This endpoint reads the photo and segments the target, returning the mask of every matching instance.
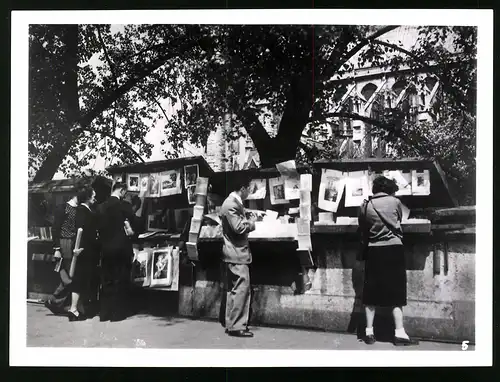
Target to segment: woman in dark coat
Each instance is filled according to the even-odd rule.
[[[60,283],[58,287],[46,302],[45,305],[52,313],[57,315],[62,314],[66,314],[66,311],[71,290],[71,285],[72,281],[69,275],[70,266],[73,255],[74,242],[76,235],[75,218],[76,220],[76,212],[78,205],[77,191],[75,187],[73,196],[68,202],[56,207],[54,215],[54,223],[52,229],[54,245],[54,258],[61,259],[62,263],[59,271]]]
[[[398,188],[393,180],[381,176],[374,179],[372,191],[374,195],[362,204],[359,217],[359,225],[363,233],[363,239],[367,246],[365,257],[365,276],[362,300],[364,304],[367,324],[365,339],[366,344],[373,344],[375,340],[373,329],[373,324],[376,307],[391,307],[395,325],[395,334],[393,342],[395,346],[415,345],[419,342],[409,338],[404,329],[402,308],[407,302],[407,287],[406,268],[401,226],[402,214],[402,203],[394,195]]]
[[[86,187],[79,191],[78,197],[80,204],[77,209],[76,214],[76,229],[81,228],[83,229],[80,245],[81,252],[78,256],[72,283],[72,290],[71,307],[68,313],[70,321],[82,320],[84,316],[78,309],[80,299],[88,317],[91,312],[90,302],[95,303],[97,295],[98,282],[96,283],[98,279],[99,247],[97,236],[97,222],[96,215],[92,208],[95,202],[95,191],[90,187]]]

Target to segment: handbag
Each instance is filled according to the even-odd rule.
[[[359,222],[363,224],[358,225],[358,233],[360,237],[360,245],[357,252],[356,259],[358,261],[364,261],[366,258],[366,253],[368,249],[368,231],[366,221],[366,217],[367,207],[369,202],[366,200],[364,200],[364,212],[361,216],[364,218]]]

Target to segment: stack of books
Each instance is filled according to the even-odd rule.
[[[301,174],[300,179],[300,201],[299,208],[300,218],[296,218],[298,247],[297,249],[302,266],[310,267],[314,265],[311,253],[312,249],[312,245],[310,233],[311,233],[310,226],[312,218],[311,215],[311,203],[312,181],[312,174]]]
[[[205,177],[198,177],[197,180],[195,192],[196,194],[196,203],[193,209],[193,217],[191,220],[188,242],[186,244],[188,254],[188,258],[192,261],[198,260],[197,244],[202,224],[203,215],[205,207],[207,201],[208,187],[208,183],[209,179]]]

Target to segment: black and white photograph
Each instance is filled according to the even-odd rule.
[[[125,11],[12,11],[12,63],[11,160],[11,233],[10,280],[10,362],[12,366],[194,366],[217,367],[250,366],[307,367],[488,366],[492,361],[492,272],[493,12],[486,9],[359,10],[326,9],[246,9]],[[194,204],[220,219],[221,236],[189,236]],[[214,222],[198,218],[196,232],[206,232]],[[274,218],[258,221],[246,211],[264,211]],[[74,249],[78,230],[83,229],[80,248]]]
[[[184,174],[185,178],[184,179],[184,183],[186,188],[190,186],[196,185],[198,176],[199,176],[199,166],[195,164],[196,165],[192,165],[184,166]]]
[[[127,181],[128,191],[140,191],[140,184],[139,186],[140,175],[138,174],[127,174]]]

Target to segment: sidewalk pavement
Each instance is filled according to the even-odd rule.
[[[145,348],[168,349],[252,349],[297,350],[418,350],[461,351],[461,344],[455,344],[421,341],[419,346],[403,347],[396,347],[389,343],[378,342],[371,346],[357,340],[356,335],[350,334],[305,330],[293,328],[251,327],[254,338],[238,338],[230,337],[224,333],[224,329],[218,322],[176,317],[157,317],[147,314],[139,314],[120,322],[100,322],[99,317],[79,322],[69,322],[67,317],[54,316],[44,305],[27,303],[27,347],[83,347],[106,348]]]

